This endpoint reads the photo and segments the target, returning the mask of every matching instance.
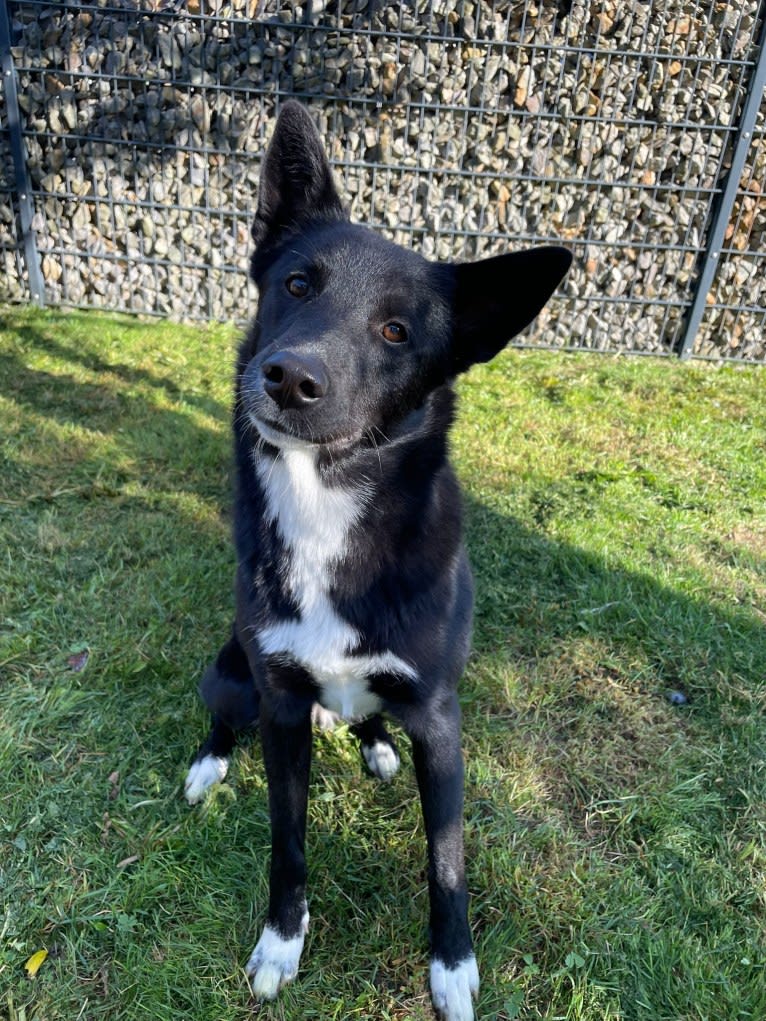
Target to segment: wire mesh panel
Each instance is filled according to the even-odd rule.
[[[24,283],[24,275],[17,235],[17,226],[13,200],[14,186],[13,162],[11,153],[7,128],[2,127],[6,123],[2,94],[0,94],[0,281],[0,292],[6,300],[25,300],[27,293]]]
[[[5,80],[6,72],[10,73],[10,55],[5,52],[0,55],[0,80],[2,84],[0,91],[0,282],[0,292],[11,300],[24,300],[28,293],[18,235],[17,212],[14,200],[15,186],[14,164],[11,146],[6,96],[8,92]],[[9,44],[7,23],[0,20],[0,50]]]
[[[766,344],[766,95],[761,103],[753,138],[720,254],[717,273],[707,299],[707,306],[696,341],[695,351],[698,355],[718,356],[722,353],[745,359],[762,358]]]
[[[471,258],[557,238],[573,248],[577,258],[568,280],[524,340],[558,346],[667,353],[676,346],[743,99],[756,59],[759,4],[753,0],[735,5],[675,0],[602,4],[423,0],[394,5],[358,0],[314,0],[305,6],[274,0],[119,0],[72,4],[27,0],[9,4],[17,39],[15,52],[48,301],[194,318],[246,318],[254,299],[246,283],[249,236],[261,156],[279,103],[290,96],[306,100],[325,139],[352,214],[434,258]],[[731,287],[717,295],[698,350],[728,353],[735,319],[750,338],[751,321],[739,305],[764,303],[747,281],[736,291],[745,262],[764,277],[763,252],[738,248],[741,226],[731,234]],[[743,339],[738,350],[762,358],[764,344]],[[741,219],[745,224],[752,187],[742,184]],[[755,154],[752,181],[762,179],[762,158]]]

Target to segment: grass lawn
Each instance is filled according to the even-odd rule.
[[[762,369],[509,351],[461,381],[462,410],[452,445],[465,490],[469,546],[477,580],[476,648],[462,686],[467,783],[466,839],[472,918],[483,981],[478,1018],[592,1021],[762,1021],[766,1016],[766,721],[766,377]],[[253,1005],[242,969],[264,919],[269,836],[260,747],[240,749],[227,782],[194,811],[180,797],[185,768],[208,722],[195,690],[201,670],[227,633],[232,607],[233,553],[229,542],[228,413],[234,330],[180,326],[93,314],[0,310],[0,1013],[15,1021],[245,1019],[431,1019],[427,984],[425,847],[411,762],[385,787],[365,776],[347,730],[316,737],[308,843],[312,924],[299,978],[272,1006]],[[49,953],[35,977],[27,978],[24,962],[41,948]]]

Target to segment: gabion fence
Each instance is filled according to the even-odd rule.
[[[766,104],[766,0],[734,3],[508,0],[413,0],[397,5],[358,0],[100,0],[94,3],[0,0],[0,51],[3,87],[0,127],[0,299],[122,310],[183,318],[247,319],[255,298],[245,276],[260,162],[279,103],[292,96],[305,100],[317,120],[353,215],[431,257],[466,259],[558,239],[575,250],[576,262],[561,291],[521,342],[561,347],[766,360]]]

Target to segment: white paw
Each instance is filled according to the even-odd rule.
[[[371,746],[362,745],[362,752],[366,763],[370,771],[381,780],[388,781],[396,774],[400,764],[399,757],[392,745],[385,741],[378,740]]]
[[[453,968],[447,968],[439,959],[432,959],[430,973],[432,999],[438,1015],[445,1021],[474,1021],[473,1000],[477,997],[479,988],[479,975],[475,956],[472,955]]]
[[[199,802],[203,797],[208,788],[222,781],[226,776],[229,765],[229,758],[214,756],[209,754],[193,763],[187,775],[184,788],[184,794],[187,801],[190,805]]]
[[[259,999],[274,999],[281,987],[296,976],[310,916],[306,913],[302,920],[300,934],[290,939],[283,939],[277,931],[267,924],[245,968],[254,995]]]
[[[311,714],[312,724],[316,726],[323,731],[333,731],[340,718],[337,714],[323,707],[320,703],[316,702],[312,706]]]

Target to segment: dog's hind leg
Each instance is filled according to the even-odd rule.
[[[384,725],[381,715],[375,715],[359,723],[352,725],[351,730],[360,741],[360,748],[365,762],[370,772],[381,780],[390,781],[399,769],[400,759],[394,742]]]
[[[206,791],[213,785],[222,782],[228,771],[231,753],[236,743],[236,733],[215,715],[212,719],[212,725],[208,736],[197,752],[187,774],[184,787],[184,796],[190,805],[201,801]]]
[[[237,740],[237,733],[255,727],[259,714],[259,699],[247,659],[234,632],[231,639],[223,646],[215,660],[207,669],[200,685],[200,693],[212,716],[212,725],[208,736],[196,754],[186,777],[184,793],[187,800],[191,805],[201,800],[206,790],[224,779],[228,770],[230,757]]]

